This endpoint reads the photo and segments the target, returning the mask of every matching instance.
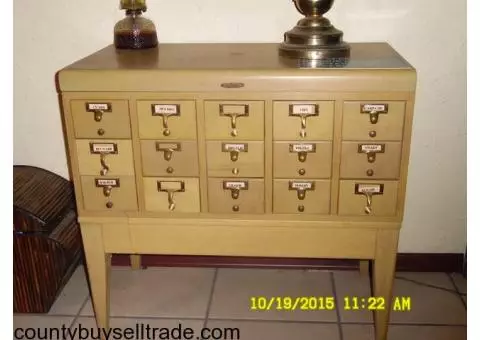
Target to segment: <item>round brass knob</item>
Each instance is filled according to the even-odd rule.
[[[232,209],[234,212],[238,212],[240,209],[240,207],[238,205],[234,205],[232,208]]]
[[[301,169],[298,171],[299,175],[304,176],[306,174],[306,170],[302,168],[303,169]]]
[[[299,205],[298,207],[298,211],[300,212],[304,212],[305,211],[305,207],[303,205]]]
[[[375,130],[373,130],[369,132],[369,136],[372,138],[374,138],[378,135],[377,134]]]
[[[372,169],[368,169],[366,172],[367,176],[371,177],[372,176],[374,175],[374,171]]]
[[[169,129],[165,129],[163,132],[163,135],[166,136],[170,136],[171,133]]]
[[[110,201],[106,203],[106,207],[109,209],[113,208],[113,202]]]
[[[98,129],[97,133],[99,136],[103,136],[105,134],[105,130],[101,128],[99,129]]]
[[[167,173],[172,174],[174,171],[175,170],[171,167],[169,167],[166,169]]]
[[[239,169],[238,168],[234,168],[233,170],[232,168],[232,172],[234,175],[238,175],[239,173]]]

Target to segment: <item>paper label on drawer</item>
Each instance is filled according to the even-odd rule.
[[[362,113],[374,113],[372,112],[381,113],[387,113],[388,111],[388,104],[365,104],[363,105],[362,106]]]
[[[248,144],[230,144],[226,143],[222,145],[222,151],[226,152],[230,152],[234,151],[239,152],[248,152]]]
[[[290,190],[314,190],[315,186],[315,183],[313,182],[290,182],[289,185]]]
[[[97,187],[120,187],[120,180],[118,179],[95,179],[95,183]]]
[[[107,103],[87,103],[86,105],[88,113],[89,112],[93,112],[100,111],[107,112],[111,111],[111,104]]]
[[[117,154],[118,152],[117,144],[113,143],[90,143],[90,150],[92,154]]]
[[[176,104],[153,104],[152,107],[153,108],[152,113],[154,115],[164,115],[169,116],[176,115],[180,115],[180,105]]]
[[[290,152],[298,152],[296,153],[304,152],[308,152],[308,153],[317,151],[316,150],[316,145],[314,144],[290,144]]]
[[[180,143],[172,143],[156,142],[156,150],[159,151],[180,151],[182,150],[181,145]]]
[[[385,144],[359,144],[359,145],[358,149],[359,153],[383,153],[385,150]]]
[[[236,182],[231,181],[227,181],[223,183],[224,190],[225,189],[230,189],[243,190],[247,190],[248,188],[248,182],[244,181],[234,181]]]
[[[231,115],[248,116],[249,112],[249,106],[247,105],[235,105],[231,104],[229,105],[225,105],[221,104],[220,107],[220,114],[223,115]]]
[[[158,191],[171,192],[184,192],[185,190],[185,182],[181,181],[158,181],[157,184]]]
[[[374,194],[383,194],[384,187],[383,184],[356,184],[355,191],[356,194],[363,194],[367,193]]]

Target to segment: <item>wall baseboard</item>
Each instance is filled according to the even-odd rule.
[[[261,268],[294,269],[353,270],[358,269],[359,264],[358,260],[307,259],[279,258],[235,257],[203,256],[181,256],[159,255],[142,255],[142,265],[145,267],[205,267],[228,268]],[[397,257],[397,271],[404,272],[437,272],[462,273],[464,263],[464,253],[399,253]],[[112,266],[130,266],[129,256],[122,254],[114,254],[112,258]]]

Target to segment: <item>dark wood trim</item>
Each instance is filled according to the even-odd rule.
[[[205,267],[228,268],[261,268],[294,269],[353,270],[358,269],[358,260],[308,259],[276,258],[240,257],[195,256],[147,255],[142,255],[142,264],[146,267]],[[455,272],[462,273],[464,254],[458,254],[454,253],[450,254],[414,253],[399,253],[397,259],[397,271],[406,272]],[[128,255],[119,254],[115,254],[112,259],[112,266],[128,266],[130,263]]]

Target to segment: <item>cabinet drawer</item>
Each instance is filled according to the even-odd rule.
[[[79,166],[79,171],[81,175],[103,176],[115,176],[134,175],[134,170],[132,148],[132,143],[128,140],[77,140],[76,143]]]
[[[250,177],[264,177],[264,142],[229,142],[207,141],[207,153],[208,175],[214,177],[229,177],[233,176]]]
[[[330,178],[331,174],[332,148],[332,142],[274,142],[274,178]]]
[[[396,216],[398,183],[397,181],[346,181],[340,181],[339,202],[339,215],[381,216]]]
[[[72,100],[70,103],[76,138],[104,138],[108,139],[117,138],[125,139],[130,138],[131,134],[128,101],[124,100]]]
[[[145,205],[146,211],[159,212],[178,212],[187,213],[200,212],[199,181],[197,178],[144,178]]]
[[[194,141],[166,141],[142,140],[141,145],[143,176],[170,176],[193,177],[198,176],[199,171],[198,166],[198,158],[197,143]]]
[[[361,178],[384,179],[398,179],[400,170],[401,148],[401,142],[396,142],[376,143],[342,142],[341,165],[341,178]]]
[[[275,180],[273,192],[274,198],[273,209],[275,213],[294,213],[317,214],[329,214],[330,210],[330,181],[326,180]]]
[[[134,211],[138,210],[135,180],[134,176],[111,177],[89,176],[82,176],[81,179],[84,206],[85,210],[100,211]]]
[[[208,182],[208,190],[209,212],[214,213],[265,213],[264,194],[264,181],[259,179],[223,179],[211,178]]]
[[[205,115],[206,135],[207,139],[214,140],[264,140],[264,102],[260,101],[241,101],[237,102],[229,101],[205,101]]]
[[[342,139],[347,140],[377,140],[398,141],[402,140],[403,133],[405,106],[405,102],[390,102],[380,101],[378,102],[348,102],[344,103],[343,127]]]
[[[274,114],[273,118],[274,128],[274,140],[332,140],[333,134],[334,108],[334,102],[329,101],[313,102],[310,101],[288,102],[279,101],[274,103]]]
[[[159,101],[138,101],[137,106],[139,133],[141,139],[158,139],[169,140],[176,139],[195,140],[197,135],[195,101]]]

